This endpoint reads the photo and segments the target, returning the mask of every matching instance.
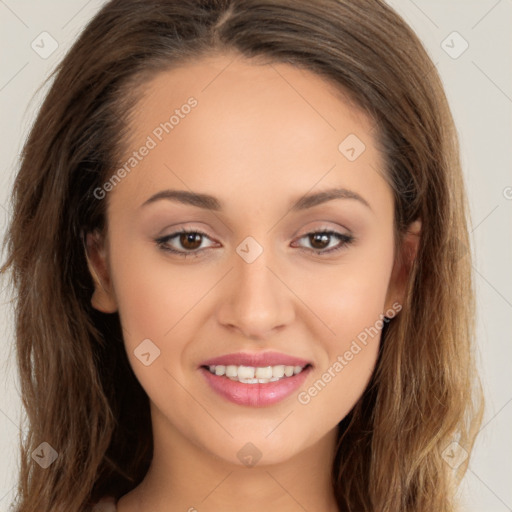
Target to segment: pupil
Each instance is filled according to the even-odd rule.
[[[181,235],[181,237],[180,241],[183,247],[190,249],[195,249],[200,246],[200,241],[201,235],[200,235],[196,233],[186,233]],[[194,245],[194,238],[196,242]]]
[[[310,240],[312,242],[312,246],[318,249],[321,249],[328,245],[329,237],[329,235],[325,234],[316,234],[312,235],[312,241]],[[315,244],[316,242],[320,242],[321,247],[316,247]]]

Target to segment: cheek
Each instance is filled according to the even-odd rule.
[[[370,381],[378,357],[383,321],[383,310],[386,288],[386,275],[380,276],[380,283],[367,276],[366,280],[354,278],[347,278],[332,295],[332,301],[323,303],[323,319],[333,332],[322,329],[321,345],[318,350],[320,363],[315,369],[314,376],[297,395],[299,411],[297,418],[318,418],[324,429],[327,425],[332,428],[346,416],[358,401]]]
[[[331,423],[335,424],[348,413],[363,392],[373,372],[378,354],[387,292],[393,264],[393,249],[391,236],[387,241],[358,252],[354,257],[347,258],[342,266],[334,267],[330,273],[326,275],[309,298],[325,327],[317,328],[318,340],[322,340],[320,363],[315,376],[317,380],[298,397],[299,403],[311,412],[329,416]]]
[[[116,243],[113,239],[111,255],[113,279],[116,297],[124,326],[132,339],[139,337],[152,337],[163,340],[185,314],[192,310],[200,298],[213,284],[213,280],[203,273],[193,270],[191,266],[184,272],[184,267],[166,260],[165,255],[156,253],[157,249],[149,244],[132,243],[119,239]]]
[[[179,381],[183,373],[186,344],[190,337],[190,322],[194,320],[193,311],[199,300],[214,283],[198,279],[178,265],[172,265],[162,257],[154,258],[156,248],[140,243],[132,243],[120,238],[116,241],[113,236],[111,253],[112,275],[127,355],[138,380],[150,396],[161,394],[162,382],[169,384],[170,376],[163,371],[170,370]],[[149,353],[145,360],[141,354]]]
[[[308,302],[316,314],[330,329],[331,333],[326,329],[324,339],[331,340],[328,345],[342,350],[346,344],[367,328],[372,327],[384,312],[386,300],[393,264],[393,251],[392,238],[390,237],[371,246],[359,248],[347,253],[346,257],[341,264],[327,267],[315,273],[311,273],[304,286],[303,290],[309,289]]]

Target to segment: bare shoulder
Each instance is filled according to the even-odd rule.
[[[108,496],[103,498],[98,502],[96,503],[92,509],[92,512],[116,512],[117,510],[116,503],[114,498],[110,496]]]

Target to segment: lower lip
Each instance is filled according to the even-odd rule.
[[[300,387],[304,382],[312,367],[308,366],[299,373],[290,377],[286,377],[281,380],[267,383],[247,384],[232,380],[224,376],[218,376],[213,374],[208,370],[204,368],[200,368],[200,370],[213,390],[226,399],[239,405],[243,405],[255,407],[262,407],[272,405],[285,399]]]

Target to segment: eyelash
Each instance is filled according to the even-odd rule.
[[[171,240],[181,234],[197,234],[205,237],[210,238],[206,233],[198,230],[189,230],[183,229],[168,235],[155,239],[157,246],[164,251],[175,254],[180,257],[185,258],[190,256],[197,257],[199,252],[200,252],[206,249],[196,249],[193,251],[181,251],[171,248],[166,244]],[[319,250],[304,248],[303,249],[314,254],[322,256],[326,254],[331,254],[341,250],[349,245],[354,241],[354,237],[350,235],[346,235],[338,232],[325,229],[327,230],[320,230],[307,233],[298,239],[300,240],[311,235],[324,234],[334,237],[337,237],[341,243],[337,246],[333,248],[325,250]]]

